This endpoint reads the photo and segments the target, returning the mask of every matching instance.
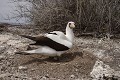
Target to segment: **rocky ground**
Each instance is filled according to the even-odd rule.
[[[102,39],[83,37],[78,38],[76,37],[75,39],[73,48],[67,51],[61,56],[60,61],[54,61],[54,60],[47,57],[48,56],[43,56],[38,54],[26,55],[15,54],[15,52],[20,51],[27,50],[29,42],[30,43],[32,43],[32,41],[24,38],[18,35],[23,34],[34,35],[42,32],[36,31],[38,32],[34,33],[33,29],[29,29],[16,27],[9,27],[5,30],[7,31],[1,31],[0,34],[0,80],[108,80],[109,77],[109,80],[120,80],[120,41],[119,39],[115,40],[117,39],[112,40],[106,39],[100,38]]]

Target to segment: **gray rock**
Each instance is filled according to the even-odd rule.
[[[97,79],[98,80],[100,78],[98,77],[103,77],[103,74],[107,75],[105,76],[110,76],[114,75],[120,77],[120,71],[116,71],[110,67],[110,66],[105,64],[101,61],[96,61],[96,62],[91,73],[90,74],[93,79]]]

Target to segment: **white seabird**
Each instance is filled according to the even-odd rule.
[[[40,47],[40,48],[32,50],[24,51],[22,52],[25,53],[31,53],[29,54],[33,53],[37,53],[42,55],[53,56],[62,56],[60,55],[64,53],[64,52],[72,47],[74,38],[73,28],[75,28],[75,23],[73,22],[68,22],[67,26],[66,27],[66,34],[62,33],[64,32],[58,31],[52,31],[54,32],[47,33],[41,36],[34,36],[36,37],[31,36],[21,35],[23,37],[30,39],[34,41],[36,41],[36,43],[32,44],[29,45],[39,45]]]

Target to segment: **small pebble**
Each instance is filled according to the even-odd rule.
[[[21,70],[26,70],[28,68],[24,66],[22,66],[17,67]]]
[[[76,72],[78,72],[78,69],[75,69]]]
[[[49,74],[45,74],[47,75],[44,77],[49,78]]]
[[[33,78],[29,78],[29,80],[33,80]]]
[[[70,78],[75,78],[75,75],[71,75]]]
[[[35,69],[31,69],[31,71],[35,71],[37,69],[33,68]]]
[[[119,66],[120,68],[120,65],[118,65]]]
[[[20,78],[17,76],[15,76],[15,78]]]
[[[10,59],[14,59],[14,57],[12,56],[10,57],[8,58]]]
[[[40,79],[44,80],[48,79],[44,76]]]
[[[5,59],[5,56],[2,56],[1,54],[0,59],[1,60]]]

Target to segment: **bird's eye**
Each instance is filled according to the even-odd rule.
[[[69,23],[69,28],[71,24],[72,23]]]

